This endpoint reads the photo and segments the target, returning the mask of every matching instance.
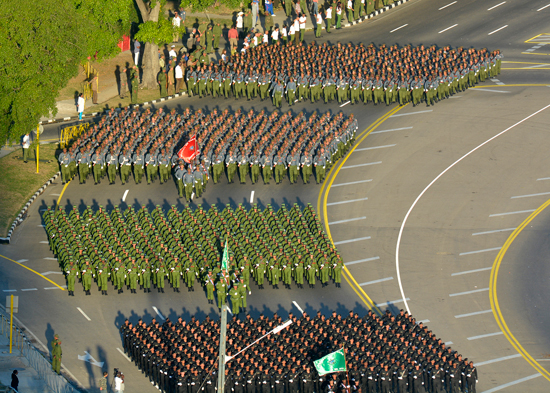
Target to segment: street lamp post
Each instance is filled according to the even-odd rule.
[[[228,356],[225,354],[226,322],[227,318],[226,311],[222,307],[222,323],[220,337],[220,347],[218,385],[218,393],[223,393],[225,384],[225,364],[234,358],[269,335],[278,333],[293,323],[293,320],[288,320],[283,323],[256,340],[232,356]],[[224,307],[228,307],[225,304]]]

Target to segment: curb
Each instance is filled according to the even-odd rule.
[[[23,222],[26,217],[26,213],[31,205],[36,199],[36,198],[42,194],[45,190],[57,177],[61,175],[61,172],[57,172],[54,176],[47,181],[40,189],[33,194],[33,195],[24,206],[19,214],[14,221],[10,229],[6,238],[0,238],[0,244],[9,244],[13,233],[16,227]]]
[[[351,23],[342,24],[342,28],[350,27],[364,22],[377,16],[387,11],[412,0],[399,0],[399,1],[373,12],[373,13],[366,15]],[[133,108],[137,108],[151,104],[162,102],[187,95],[186,93],[180,93],[169,96],[151,101],[141,103],[141,104],[131,105],[127,106]],[[78,120],[78,116],[70,116],[61,118],[49,119],[44,121],[40,121],[39,124],[47,124],[64,122],[69,121]],[[90,114],[81,116],[84,118],[92,118],[96,116],[100,115],[108,111],[101,111],[99,112],[94,112]],[[314,31],[315,27],[306,29],[306,31]],[[327,30],[323,23],[322,30]]]

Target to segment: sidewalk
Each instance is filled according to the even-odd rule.
[[[3,385],[10,386],[11,382],[11,375],[14,370],[18,370],[19,386],[18,391],[22,393],[31,392],[43,393],[51,392],[44,380],[40,378],[37,372],[29,364],[28,360],[14,347],[12,347],[12,354],[9,353],[9,337],[6,337],[0,334],[0,381]]]
[[[220,19],[227,20],[227,29],[224,29],[224,35],[220,41],[220,49],[209,56],[211,60],[219,60],[221,57],[221,51],[229,45],[225,38],[228,30],[235,21],[235,17],[229,14],[195,13],[187,12],[186,19],[197,18],[201,18]],[[75,99],[57,101],[57,107],[58,111],[55,118],[44,117],[40,120],[42,124],[72,120],[78,117]],[[116,79],[112,78],[112,84],[101,89],[98,94],[98,101],[97,112],[85,115],[86,118],[92,117],[105,109],[105,103],[118,95],[118,85]],[[351,23],[347,23],[347,15],[344,15],[342,22],[342,28],[347,28],[366,21],[384,12],[410,1],[411,0],[397,0],[392,4],[370,14],[366,15]],[[293,17],[287,17],[283,8],[274,10],[275,14],[273,21],[275,26],[282,27],[286,22],[287,26],[293,21]],[[306,12],[307,19],[306,24],[306,30],[312,30],[316,27],[314,23],[315,17],[308,8]],[[265,20],[264,15],[259,15],[259,20],[254,30],[263,31],[265,24]],[[177,50],[185,44],[187,37],[187,33],[180,43],[176,44]],[[92,100],[90,99],[85,102],[85,108],[92,107]],[[323,24],[322,29],[325,30],[325,21],[323,16]],[[129,52],[122,52],[126,55]],[[166,99],[159,99],[160,102]]]

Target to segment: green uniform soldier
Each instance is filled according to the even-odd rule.
[[[222,35],[222,29],[220,25],[220,23],[216,23],[213,28],[213,46],[215,50],[219,49],[219,45],[220,39]]]
[[[62,184],[63,184],[69,181],[71,177],[70,175],[70,171],[69,166],[71,162],[71,158],[69,153],[67,152],[67,148],[63,148],[63,152],[59,155],[58,160],[61,168],[62,180]]]
[[[138,96],[139,78],[137,70],[137,66],[134,65],[133,69],[135,70],[131,73],[131,87],[132,85],[131,92],[131,103],[135,105],[136,104],[138,103]]]
[[[244,310],[242,311],[246,312],[247,304],[247,295],[251,294],[250,288],[249,287],[245,282],[244,278],[241,277],[239,282],[237,285],[238,290],[240,297],[240,307]]]
[[[157,76],[157,80],[160,90],[160,97],[166,97],[167,95],[167,76],[163,67],[162,66]]]
[[[184,189],[183,178],[186,174],[183,162],[181,162],[176,170],[174,175],[176,179],[178,188],[179,197],[181,198],[185,195],[183,195]]]
[[[241,303],[241,297],[239,291],[237,287],[237,284],[234,284],[232,289],[230,290],[229,295],[231,299],[232,307],[232,311],[233,315],[237,315],[240,311]]]
[[[218,282],[216,285],[216,289],[218,301],[218,306],[221,310],[222,307],[225,303],[227,295],[227,285],[223,276]]]
[[[62,360],[62,356],[61,341],[57,339],[56,343],[52,342],[52,369],[58,374],[60,374],[60,369]]]
[[[90,291],[91,287],[92,279],[95,275],[93,271],[93,267],[91,266],[90,265],[88,261],[87,260],[84,266],[83,266],[81,274],[82,280],[82,281],[86,295],[91,295]]]
[[[140,279],[140,283],[145,293],[149,293],[152,291],[150,290],[151,284],[151,269],[147,258],[146,258],[144,263],[141,268]]]
[[[102,266],[98,268],[97,273],[97,279],[99,288],[101,291],[103,296],[104,295],[108,295],[107,292],[108,277],[110,274],[108,270],[107,271],[107,266],[108,265],[104,264]]]
[[[157,289],[159,293],[164,293],[165,280],[166,270],[163,264],[161,264],[156,270],[155,272],[156,276],[156,281]]]
[[[71,261],[70,269],[66,271],[67,285],[67,289],[69,293],[69,296],[74,296],[75,284],[76,279],[79,273],[77,269],[73,264]]]
[[[303,288],[304,278],[304,270],[303,261],[300,260],[301,256],[299,254],[295,261],[294,268],[294,278],[299,288]]]
[[[214,304],[214,290],[215,286],[214,281],[214,277],[211,270],[209,270],[206,279],[207,298],[209,304]]]

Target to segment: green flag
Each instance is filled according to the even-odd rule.
[[[223,254],[221,266],[222,271],[227,271],[228,265],[229,256],[228,255],[228,243],[226,238],[226,241]]]
[[[346,366],[344,350],[343,348],[332,353],[327,355],[320,359],[314,361],[314,365],[320,376],[331,373],[335,372],[339,372],[346,371]]]

